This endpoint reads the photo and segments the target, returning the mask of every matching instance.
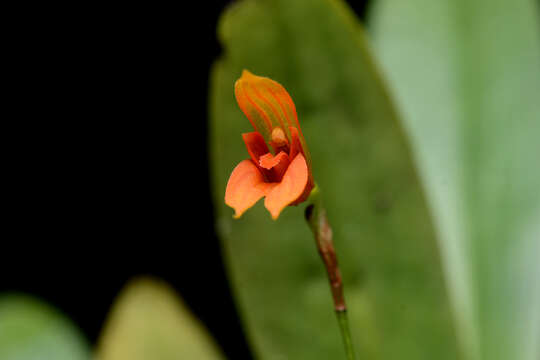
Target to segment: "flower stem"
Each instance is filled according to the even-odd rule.
[[[354,360],[355,358],[352,343],[351,335],[348,323],[347,310],[343,293],[343,287],[341,275],[333,242],[332,235],[332,230],[328,221],[324,207],[323,207],[318,186],[316,185],[309,198],[311,204],[306,208],[305,217],[314,235],[317,248],[328,274],[335,309],[345,348],[346,355],[348,360]]]
[[[352,343],[351,335],[348,322],[348,318],[346,310],[341,311],[336,311],[337,316],[340,328],[344,343],[345,349],[347,356],[347,360],[354,360],[355,356]]]

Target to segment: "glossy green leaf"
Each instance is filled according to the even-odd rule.
[[[372,13],[372,30],[378,54],[404,117],[404,123],[412,140],[414,152],[433,212],[461,342],[469,359],[536,360],[540,358],[540,144],[540,28],[538,3],[531,0],[446,0],[442,1],[416,0],[407,1],[379,0]]]
[[[222,356],[202,325],[194,317],[168,285],[160,281],[148,278],[142,278],[131,282],[120,294],[113,307],[101,336],[96,354],[96,360],[143,360],[152,359],[167,360],[188,359],[207,360],[222,359]]]
[[[218,30],[225,52],[213,69],[211,103],[211,134],[214,192],[219,228],[234,289],[253,346],[261,359],[339,359],[345,357],[325,272],[303,215],[304,206],[286,208],[277,221],[273,221],[261,202],[237,220],[232,219],[233,211],[222,203],[226,184],[233,167],[248,156],[240,133],[252,131],[249,123],[235,103],[233,85],[244,67],[257,75],[268,76],[284,85],[296,103],[301,126],[311,153],[315,179],[321,188],[334,231],[335,244],[342,270],[354,344],[360,359],[457,359],[457,347],[433,227],[405,138],[391,102],[371,57],[362,29],[350,11],[341,1],[320,0],[240,1],[232,5],[222,17]]]
[[[0,298],[0,359],[5,360],[87,360],[91,359],[89,346],[80,331],[63,315],[49,305],[29,296],[18,294],[2,294]]]

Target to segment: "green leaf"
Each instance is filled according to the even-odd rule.
[[[502,0],[433,1],[427,0],[396,1],[380,0],[372,12],[373,35],[378,54],[404,117],[404,124],[412,140],[414,152],[433,212],[461,342],[469,359],[494,359],[538,360],[540,356],[540,164],[540,29],[538,3],[531,0],[506,1]]]
[[[168,285],[160,281],[149,278],[142,278],[133,281],[122,291],[112,309],[100,339],[95,359],[102,360],[138,360],[157,359],[161,360],[192,359],[202,360],[223,358],[212,340],[202,325],[194,317]]]
[[[0,359],[5,360],[85,360],[90,359],[90,350],[88,344],[79,330],[67,319],[55,309],[39,300],[26,295],[18,294],[1,294],[0,299]]]
[[[315,181],[320,185],[334,233],[335,244],[342,271],[354,345],[359,359],[457,359],[457,348],[433,227],[407,145],[394,109],[371,57],[362,29],[350,11],[341,1],[318,0],[241,1],[230,7],[220,20],[219,35],[224,46],[224,55],[215,65],[212,76],[211,111],[211,134],[214,192],[219,228],[235,293],[255,349],[263,359],[337,359],[345,357],[325,272],[303,215],[304,205],[287,208],[276,222],[260,203],[245,213],[240,220],[232,220],[233,211],[222,203],[229,175],[238,162],[249,157],[240,135],[253,130],[234,100],[233,86],[243,68],[278,81],[289,91],[296,104],[302,129],[312,156]]]

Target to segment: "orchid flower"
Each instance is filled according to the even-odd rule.
[[[234,169],[229,179],[225,194],[225,203],[235,210],[234,218],[238,218],[264,196],[264,204],[275,221],[283,210],[288,205],[296,205],[306,200],[314,186],[309,153],[299,124],[294,103],[284,87],[272,79],[257,76],[244,69],[241,78],[235,82],[235,95],[239,106],[253,126],[255,131],[241,134],[251,159],[242,160]]]

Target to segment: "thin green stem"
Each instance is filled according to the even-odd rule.
[[[346,355],[348,360],[355,360],[350,330],[348,323],[347,310],[344,297],[342,280],[332,237],[332,230],[328,221],[324,207],[323,207],[318,186],[316,186],[313,190],[308,200],[311,204],[306,209],[306,219],[314,235],[317,248],[328,274],[334,305],[345,348]]]
[[[347,312],[346,310],[342,311],[336,311],[336,313],[342,336],[348,360],[354,360],[355,358],[354,350],[353,348],[351,335],[349,327]]]

